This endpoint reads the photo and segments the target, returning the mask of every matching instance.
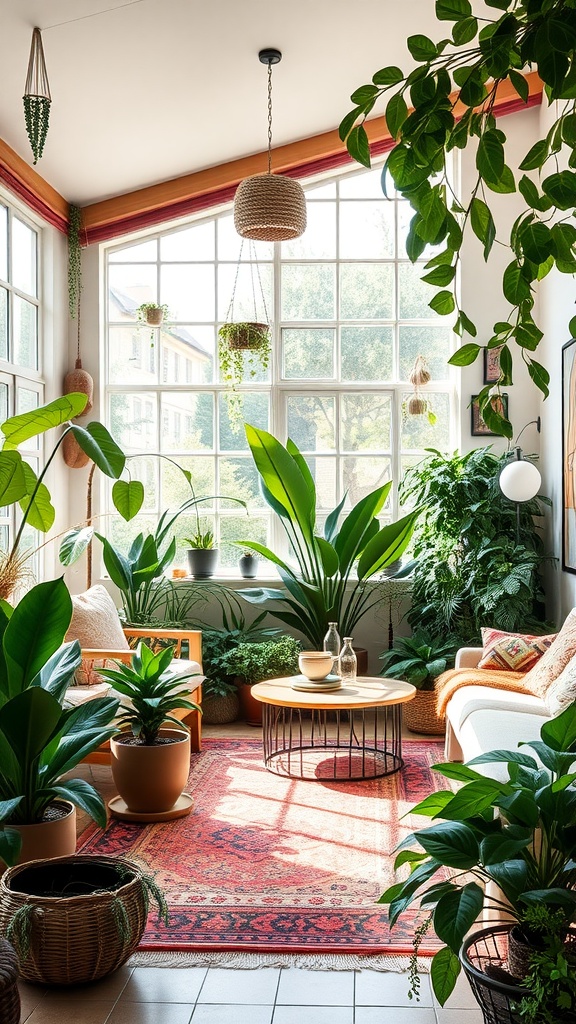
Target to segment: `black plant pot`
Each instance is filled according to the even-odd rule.
[[[253,555],[248,554],[240,557],[239,562],[239,568],[242,577],[248,579],[256,578],[258,565],[258,559]]]
[[[197,579],[204,579],[212,577],[216,568],[218,557],[218,550],[213,548],[209,549],[192,548],[187,551],[190,575]]]

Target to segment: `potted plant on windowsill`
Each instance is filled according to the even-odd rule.
[[[244,549],[239,559],[239,569],[242,577],[248,579],[256,578],[258,570],[258,559],[256,555],[248,549]]]
[[[301,649],[301,642],[288,635],[260,643],[241,643],[232,651],[222,659],[223,669],[237,678],[240,702],[242,713],[247,723],[252,726],[262,726],[262,704],[251,696],[251,686],[263,680],[294,675],[298,670],[298,655]]]
[[[403,710],[403,720],[410,731],[432,735],[439,735],[445,732],[444,721],[438,717],[436,710],[436,694],[434,686],[435,679],[453,663],[457,646],[454,641],[435,640],[423,632],[416,632],[411,638],[399,637],[394,640],[392,649],[380,654],[380,660],[383,664],[380,674],[386,677],[404,680],[415,686],[417,690],[413,700],[409,702]]]
[[[497,990],[503,1012],[498,1020],[548,1022],[576,1017],[576,964],[574,940],[566,945],[569,928],[576,919],[576,868],[574,857],[576,818],[576,793],[574,767],[576,760],[576,703],[542,726],[540,740],[521,745],[522,750],[496,750],[482,754],[464,765],[453,763],[432,766],[443,776],[465,783],[455,794],[452,790],[433,792],[409,812],[441,820],[409,836],[398,849],[395,868],[410,864],[410,875],[405,882],[397,882],[384,893],[379,902],[388,904],[391,928],[406,909],[417,902],[427,915],[414,934],[415,953],[430,923],[444,945],[432,958],[431,979],[436,997],[443,1006],[452,991],[460,970],[460,953],[467,971],[471,960],[466,948],[487,934],[471,935],[461,955],[463,941],[484,907],[493,908],[520,927],[504,926],[509,948],[511,931],[528,946],[528,970],[524,979],[512,974],[509,954],[493,941],[497,962],[485,978],[477,962],[472,973],[473,990],[479,1001]],[[558,989],[543,982],[554,949],[569,963],[568,979],[572,978],[570,997],[557,1002]],[[476,765],[504,765],[505,782],[476,772]],[[419,991],[415,960],[412,966],[413,991]],[[530,1002],[532,1016],[526,1017],[524,998]],[[450,877],[441,876],[444,867],[451,869]]]
[[[77,804],[103,828],[106,824],[106,811],[101,797],[90,784],[78,778],[62,781],[62,777],[117,732],[113,722],[119,703],[111,697],[99,697],[71,710],[64,706],[66,691],[82,661],[78,642],[62,644],[72,616],[72,603],[63,579],[36,585],[13,610],[6,604],[0,605],[0,630],[3,634],[0,653],[0,801],[16,801],[4,822],[20,833],[22,841],[20,860],[60,856],[74,853],[76,845],[75,809]]]
[[[182,694],[183,683],[198,673],[172,670],[173,648],[165,648],[155,654],[142,642],[132,657],[130,664],[117,663],[117,669],[99,669],[100,674],[111,682],[122,703],[116,720],[123,732],[110,742],[112,774],[123,804],[113,801],[109,804],[112,813],[136,820],[161,820],[167,816],[177,817],[190,811],[191,800],[180,800],[187,781],[190,767],[190,736],[186,725],[171,715],[176,708],[202,712],[198,705]]]
[[[194,579],[207,579],[213,576],[216,568],[219,551],[214,545],[214,534],[212,530],[202,531],[198,522],[198,529],[193,535],[185,538],[185,542],[189,545],[187,554],[190,574]]]

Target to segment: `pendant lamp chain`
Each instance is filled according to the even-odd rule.
[[[272,63],[270,60],[268,63],[268,174],[271,175],[272,147]]]

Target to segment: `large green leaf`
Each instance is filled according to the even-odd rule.
[[[284,508],[292,523],[297,525],[309,543],[313,534],[315,508],[314,503],[314,494],[310,492],[307,481],[296,461],[272,434],[245,423],[246,436],[257,468],[267,489],[276,501]]]
[[[61,645],[72,616],[72,601],[62,578],[37,585],[25,595],[16,607],[4,632],[3,647],[7,671],[7,696],[13,696],[28,686],[50,657]]]
[[[104,474],[112,478],[117,479],[123,471],[126,461],[125,456],[108,431],[101,423],[94,421],[84,428],[76,424],[72,425],[71,430],[76,440],[81,448]]]
[[[449,820],[465,820],[480,814],[492,805],[500,793],[502,788],[499,784],[488,779],[468,783],[460,789],[442,811],[442,817]]]
[[[122,517],[128,522],[135,517],[141,509],[144,499],[144,486],[140,480],[134,479],[129,481],[117,480],[113,486],[112,491],[112,498],[114,506]]]
[[[576,704],[572,703],[560,714],[556,717],[545,722],[541,730],[541,736],[543,741],[555,751],[567,751],[571,749],[576,742]]]
[[[76,778],[53,786],[54,795],[70,801],[91,816],[101,829],[105,829],[107,824],[107,817],[105,804],[101,796],[94,787],[84,780]]]
[[[131,566],[128,560],[102,535],[96,534],[103,544],[103,556],[106,569],[113,583],[123,592],[129,594],[133,592],[133,583]]]
[[[479,848],[473,829],[463,822],[441,822],[419,831],[417,835],[418,842],[429,854],[447,866],[468,870],[478,864]]]
[[[13,450],[0,451],[0,506],[9,505],[23,498],[27,492],[27,488],[23,461],[19,453]]]
[[[54,696],[41,687],[32,687],[18,694],[6,703],[0,710],[0,729],[10,745],[21,767],[22,773],[26,775],[33,760],[39,756],[51,737],[61,718],[62,708]]]
[[[363,550],[366,532],[370,527],[374,519],[381,510],[390,492],[392,485],[390,481],[366,496],[357,503],[346,517],[342,524],[333,544],[338,554],[342,574],[347,574],[358,554]]]
[[[368,542],[358,562],[358,577],[366,580],[402,556],[408,545],[412,536],[415,524],[420,513],[416,511],[382,528],[376,536]]]
[[[70,566],[80,558],[90,543],[94,534],[94,528],[90,526],[76,528],[69,531],[63,538],[60,544],[59,553],[59,559],[61,563],[66,566]]]
[[[40,434],[53,427],[57,427],[79,415],[84,411],[88,400],[86,394],[76,393],[71,393],[37,409],[31,410],[8,419],[1,425],[1,429],[6,439],[4,448],[14,448],[33,437]]]
[[[484,898],[484,892],[477,883],[471,882],[461,888],[447,892],[439,901],[433,914],[434,928],[438,936],[454,953],[458,954],[465,936],[474,923],[483,908]]]
[[[39,686],[47,690],[61,702],[67,689],[72,683],[74,674],[81,663],[81,651],[79,642],[76,640],[62,645],[45,663],[41,669],[31,681],[31,686]]]
[[[453,991],[461,968],[459,957],[448,947],[444,947],[434,955],[431,965],[431,978],[433,990],[439,1003],[443,1006]]]
[[[315,543],[320,553],[324,574],[328,577],[332,577],[338,572],[339,564],[339,558],[332,544],[323,538],[315,535]]]
[[[55,509],[52,504],[50,492],[44,483],[37,484],[37,476],[28,464],[24,463],[23,468],[26,481],[27,497],[20,500],[20,506],[30,526],[44,533],[50,531],[55,519]]]

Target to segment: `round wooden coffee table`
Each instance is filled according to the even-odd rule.
[[[293,688],[293,684],[303,677],[288,677],[261,682],[252,687],[252,695],[263,704],[263,750],[265,765],[270,771],[286,777],[321,781],[332,780],[360,781],[392,774],[402,768],[402,705],[414,697],[415,687],[403,681],[376,677],[360,677],[353,683],[348,683],[333,691],[301,691]]]

